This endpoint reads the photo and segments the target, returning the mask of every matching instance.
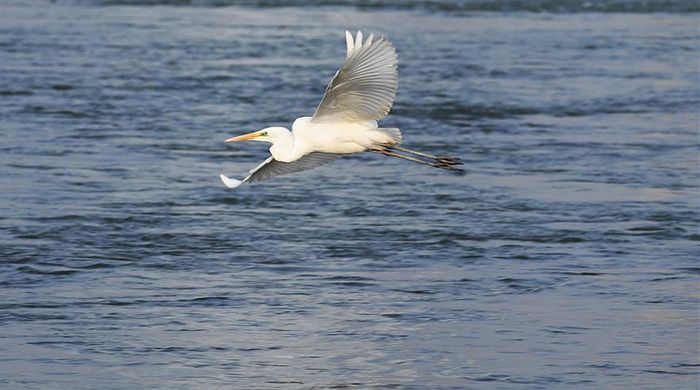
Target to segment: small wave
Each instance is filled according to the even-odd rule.
[[[376,287],[377,285],[373,283],[360,282],[354,281],[348,281],[344,282],[335,282],[331,283],[332,285],[350,287]]]
[[[81,266],[72,266],[72,268],[82,270],[93,270],[100,269],[111,268],[115,267],[115,265],[106,263],[94,263],[89,265]]]
[[[404,293],[419,295],[432,295],[436,293],[435,291],[431,291],[426,289],[394,289],[393,291]]]
[[[407,0],[390,2],[375,0],[318,0],[302,2],[291,0],[129,0],[67,0],[63,2],[103,6],[127,5],[136,6],[157,6],[161,5],[210,7],[241,6],[266,8],[291,7],[312,7],[337,6],[356,7],[362,9],[400,9],[455,13],[474,12],[524,12],[547,13],[574,13],[591,12],[614,13],[688,13],[700,11],[700,5],[697,1],[685,0],[591,0],[587,1],[571,0],[533,0],[529,1],[515,0],[473,0],[469,1],[455,0],[425,0],[421,1]]]
[[[18,271],[29,274],[45,275],[62,276],[70,275],[74,274],[80,271],[75,270],[67,270],[63,269],[59,270],[46,270],[28,266],[22,266],[17,268]]]
[[[481,119],[501,119],[518,118],[539,115],[544,115],[556,117],[582,117],[598,115],[623,114],[635,114],[661,112],[682,112],[694,110],[698,103],[696,99],[677,99],[663,100],[656,97],[638,97],[619,96],[611,98],[569,101],[564,104],[529,106],[527,102],[512,104],[497,104],[468,103],[457,101],[446,101],[420,107],[397,106],[393,109],[392,114],[406,117],[429,118],[438,120],[465,121],[471,121]]]
[[[230,305],[231,298],[224,296],[207,296],[203,297],[199,297],[190,299],[181,299],[177,301],[185,306],[190,307],[195,305],[200,306],[226,306]]]
[[[369,282],[376,281],[375,279],[366,277],[359,276],[343,275],[338,275],[340,276],[335,276],[323,278],[323,280],[332,281],[340,281],[344,282],[348,281],[361,282]]]
[[[354,207],[344,210],[343,213],[344,215],[353,217],[370,216],[374,213],[370,210],[360,206],[356,206],[358,207]]]
[[[59,116],[77,119],[89,118],[91,115],[87,113],[70,110],[63,109],[55,110],[51,110],[46,108],[42,106],[31,106],[25,108],[23,112],[34,114],[39,114]]]
[[[445,102],[438,105],[427,106],[423,109],[416,110],[414,106],[404,110],[399,107],[395,108],[393,114],[397,115],[412,116],[419,115],[425,117],[437,119],[458,119],[471,120],[483,118],[502,119],[506,118],[540,114],[543,111],[535,108],[512,106],[493,106],[477,104],[465,104],[458,102]]]
[[[63,91],[72,90],[74,87],[72,85],[64,84],[56,84],[51,86],[51,89],[59,91]]]
[[[32,91],[24,90],[0,90],[0,96],[19,96],[32,95],[33,93]]]
[[[559,280],[523,279],[511,278],[505,278],[498,280],[510,289],[507,293],[534,293],[555,288],[559,281]]]

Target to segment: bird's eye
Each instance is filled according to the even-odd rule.
[[[261,136],[267,136],[268,134],[268,132],[264,132],[259,135]]]

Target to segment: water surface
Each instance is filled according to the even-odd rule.
[[[509,1],[364,3],[318,2],[302,7],[226,2],[73,1],[52,3],[16,0],[0,7],[0,389],[324,389],[328,388],[469,389],[698,389],[698,181],[698,7],[696,2],[534,2],[527,5]],[[238,178],[268,154],[264,144],[228,145],[223,139],[272,125],[289,126],[297,116],[311,115],[344,55],[344,28],[386,35],[399,48],[400,89],[391,115],[381,123],[402,128],[406,148],[462,156],[468,173],[454,174],[376,155],[349,156],[315,170],[229,191],[218,181],[219,172]]]

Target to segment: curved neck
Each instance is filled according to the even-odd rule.
[[[272,141],[272,145],[269,149],[275,160],[283,162],[292,162],[304,156],[306,152],[299,143],[295,142],[293,134],[288,131],[287,132],[280,134]]]

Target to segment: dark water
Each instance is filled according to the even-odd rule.
[[[177,7],[148,1],[10,1],[0,8],[0,389],[698,389],[699,170],[698,165],[698,3],[694,1],[528,2],[511,1],[362,3],[320,2],[304,7],[265,6],[265,2],[171,2]],[[461,176],[375,155],[347,157],[319,169],[229,191],[219,181],[219,172],[238,177],[267,156],[264,144],[226,145],[223,139],[271,125],[289,125],[296,117],[311,114],[344,55],[344,28],[386,34],[399,48],[401,82],[393,113],[382,124],[403,128],[406,147],[463,157],[469,172]]]

